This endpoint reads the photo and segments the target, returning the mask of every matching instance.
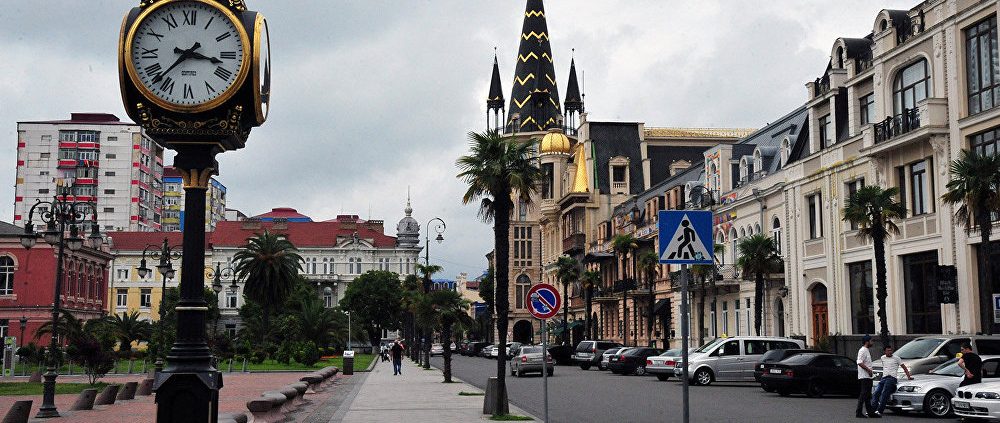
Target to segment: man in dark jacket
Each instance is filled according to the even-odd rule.
[[[401,341],[402,340],[397,339],[392,345],[390,349],[390,354],[392,359],[394,375],[398,375],[401,374],[401,365],[403,352],[405,351],[405,347]]]

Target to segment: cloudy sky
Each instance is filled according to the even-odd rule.
[[[269,20],[273,60],[272,107],[268,122],[252,133],[245,149],[220,156],[222,182],[229,188],[228,206],[253,215],[281,206],[293,207],[319,221],[344,213],[384,220],[391,229],[402,216],[408,186],[412,191],[414,215],[422,225],[436,215],[447,222],[446,242],[431,247],[432,260],[445,266],[444,278],[463,272],[478,274],[485,266],[484,254],[491,249],[491,228],[477,220],[475,207],[461,205],[462,183],[456,179],[455,159],[467,151],[466,132],[484,130],[485,101],[494,46],[498,49],[505,91],[509,94],[525,2],[502,0],[359,0],[275,1],[247,0],[249,8],[261,11]],[[917,0],[548,0],[545,5],[560,89],[563,93],[572,48],[585,76],[586,106],[592,120],[642,121],[648,126],[759,127],[804,103],[806,82],[822,74],[837,36],[861,37],[871,31],[876,13],[883,8],[909,9]],[[0,16],[0,136],[0,167],[6,170],[0,190],[0,220],[12,220],[17,121],[67,119],[71,112],[111,112],[126,120],[118,89],[116,47],[121,18],[138,0],[64,0],[5,4]]]

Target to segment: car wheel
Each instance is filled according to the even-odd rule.
[[[645,366],[639,366],[632,372],[637,376],[642,376],[646,374],[646,370]]]
[[[769,385],[767,384],[761,383],[761,388],[766,392],[771,393],[775,391],[775,389]]]
[[[590,370],[588,369],[592,366],[589,364],[581,364],[579,367],[583,370]]]
[[[808,386],[806,390],[806,395],[809,397],[822,397],[825,392],[820,382],[819,381],[815,380],[810,380]]]
[[[516,375],[517,377],[521,377],[523,376],[523,372],[519,369],[518,371],[517,369]]]
[[[606,369],[605,366],[601,363],[599,363],[598,366],[598,370],[603,371],[607,370]]]
[[[656,376],[659,381],[668,381],[670,377],[669,375],[665,374],[657,374]]]
[[[951,414],[951,395],[941,390],[936,390],[926,394],[923,406],[925,411],[936,417],[945,417]]]
[[[712,382],[714,377],[712,373],[709,369],[703,368],[696,371],[694,377],[695,384],[705,386],[710,385]]]

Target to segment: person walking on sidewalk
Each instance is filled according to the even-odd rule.
[[[856,418],[864,418],[868,416],[874,416],[875,409],[871,402],[873,379],[873,370],[872,372],[873,361],[871,357],[870,349],[872,345],[871,335],[865,335],[862,339],[864,345],[858,350],[857,359],[858,370],[857,374],[859,389],[860,389],[856,411]],[[867,416],[863,412],[863,407],[867,412]]]
[[[907,367],[898,356],[893,356],[893,347],[888,345],[884,347],[885,354],[881,357],[882,371],[882,377],[873,394],[872,404],[876,409],[875,413],[868,416],[873,417],[880,418],[887,402],[891,396],[896,390],[898,370],[901,366],[908,380],[914,379]]]
[[[402,343],[398,338],[392,345],[390,349],[390,354],[392,359],[394,375],[398,375],[401,374],[401,369],[402,357],[405,347]]]

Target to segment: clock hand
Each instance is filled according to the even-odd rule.
[[[196,52],[190,52],[191,57],[197,59],[209,60],[211,63],[218,64],[223,62],[215,57],[208,57]],[[181,49],[176,47],[175,48],[175,53],[182,53],[185,51]]]
[[[182,62],[191,57],[192,53],[197,49],[201,47],[200,42],[196,42],[190,49],[180,51],[181,55],[174,63],[163,72],[158,74],[152,79],[152,83],[157,83],[163,79],[163,76],[173,69]],[[179,49],[175,48],[175,52]]]

